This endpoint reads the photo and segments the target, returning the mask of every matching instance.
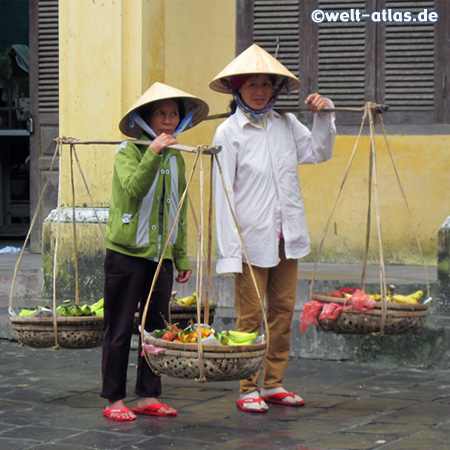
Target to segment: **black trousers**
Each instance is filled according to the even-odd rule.
[[[104,297],[104,335],[102,359],[102,389],[101,396],[111,401],[116,401],[126,397],[126,386],[128,361],[135,314],[139,305],[141,318],[156,268],[158,263],[143,258],[131,257],[107,249],[104,265],[105,274]],[[169,303],[173,282],[173,266],[171,260],[164,260],[152,297],[146,320],[146,331],[165,327],[163,317],[167,320]],[[161,393],[161,382],[160,377],[154,374],[141,354],[141,343],[139,342],[136,385],[135,392],[140,397],[158,397]]]

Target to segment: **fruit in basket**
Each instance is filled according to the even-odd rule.
[[[392,300],[397,303],[404,304],[418,304],[423,296],[423,291],[419,290],[409,295],[394,294],[392,297]]]
[[[197,302],[197,293],[195,292],[194,291],[191,295],[179,298],[176,299],[176,304],[180,305],[181,306],[192,306],[196,304]]]
[[[152,332],[154,336],[166,341],[171,341],[171,342],[175,340],[179,337],[182,332],[182,330],[180,330],[176,324],[171,324],[163,330],[155,330]]]
[[[90,306],[91,312],[95,315],[99,317],[103,317],[104,315],[104,298],[100,298],[97,302],[91,305]]]
[[[174,341],[177,337],[177,333],[174,332],[169,330],[170,331],[165,331],[163,335],[161,337],[162,340],[169,341]]]
[[[37,312],[37,309],[32,309],[22,308],[19,313],[18,316],[21,317],[30,317],[34,316]]]
[[[259,334],[256,332],[246,332],[234,330],[227,330],[229,331],[224,331],[218,334],[218,338],[220,342],[224,345],[249,345],[253,344]]]
[[[184,343],[194,343],[198,342],[198,332],[200,331],[202,340],[214,334],[214,330],[210,327],[206,325],[200,325],[198,328],[198,325],[191,325],[178,334],[178,338],[179,342]]]
[[[419,290],[407,295],[397,294],[389,294],[385,297],[387,301],[401,304],[411,304],[409,305],[419,304],[424,294],[423,290]],[[380,294],[373,294],[369,297],[376,301],[381,301],[382,298]]]

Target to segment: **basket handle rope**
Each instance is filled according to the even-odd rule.
[[[206,382],[205,369],[203,359],[203,354],[202,335],[200,326],[201,320],[201,309],[203,298],[203,284],[204,252],[204,181],[203,158],[199,158],[200,167],[199,169],[200,181],[200,230],[199,234],[200,242],[197,248],[197,263],[196,280],[198,296],[198,300],[196,304],[197,316],[197,340],[199,360],[198,359],[199,375],[199,382]]]
[[[20,251],[19,255],[16,261],[13,273],[12,282],[10,287],[9,298],[9,304],[8,309],[10,317],[15,315],[13,307],[17,275],[21,264],[26,247],[30,239],[31,234],[38,216],[40,212],[41,205],[43,201],[43,197],[47,189],[50,182],[50,178],[47,178],[40,192],[35,210],[23,244]],[[56,159],[60,152],[60,144],[58,141],[55,145],[55,149],[53,153],[51,161],[49,166],[49,170],[53,171]]]
[[[208,215],[207,226],[208,224],[207,249],[207,281],[205,293],[204,318],[204,323],[209,323],[209,317],[210,313],[209,306],[209,295],[213,292],[212,279],[212,224],[213,216],[212,218],[213,210],[213,186],[212,188],[213,172],[214,158],[215,157],[211,156],[210,161],[209,184],[210,188],[209,193]]]
[[[320,260],[325,240],[328,235],[329,229],[337,207],[343,193],[354,158],[358,149],[359,143],[362,133],[368,114],[367,106],[363,112],[358,134],[353,145],[352,151],[346,166],[332,209],[328,217],[324,228],[322,234],[314,263],[309,292],[309,298],[312,299],[313,297],[318,263]]]
[[[83,182],[86,191],[88,195],[92,205],[95,218],[98,226],[95,228],[98,230],[101,241],[104,242],[105,237],[105,233],[95,207],[94,208],[95,202],[92,195],[85,175],[79,160],[76,148],[76,145],[73,145],[73,154],[78,170]]]
[[[72,198],[72,220],[73,254],[74,261],[75,283],[75,305],[80,305],[79,280],[78,252],[77,234],[76,225],[76,215],[75,194],[74,173],[73,169],[74,153],[74,144],[70,144],[69,150],[70,160],[70,178]]]
[[[374,115],[372,105],[368,104],[369,123],[370,131],[370,156],[371,162],[370,167],[372,176],[368,178],[373,184],[374,203],[378,245],[379,265],[379,269],[380,291],[382,304],[381,313],[380,332],[383,336],[386,321],[387,307],[387,297],[386,275],[384,259],[382,233],[380,206],[378,191],[378,183],[376,159],[376,148],[374,136]],[[367,267],[368,250],[367,248],[364,264]],[[368,223],[366,227],[370,228],[370,223]],[[369,190],[372,188],[369,185]]]
[[[151,297],[153,292],[161,269],[163,258],[168,246],[171,237],[178,223],[178,222],[182,207],[186,199],[189,187],[192,181],[200,156],[202,152],[202,148],[199,146],[197,150],[193,164],[186,185],[179,202],[172,225],[169,231],[163,246],[156,270],[155,271],[147,298],[144,307],[141,319],[141,327],[140,331],[142,344],[144,341],[145,324],[151,300]],[[199,362],[203,362],[202,347],[201,343],[199,343]],[[149,357],[146,352],[143,352],[144,357],[150,366]],[[204,369],[202,363],[200,370],[201,376]]]
[[[425,277],[426,281],[427,297],[431,297],[430,281],[430,276],[428,268],[426,264],[423,249],[420,240],[418,236],[418,224],[414,217],[407,198],[406,192],[401,181],[397,165],[390,147],[385,128],[384,123],[383,116],[381,115],[379,116],[380,122],[379,121],[382,134],[386,149],[389,155],[390,159],[402,197],[408,213],[410,222],[413,226],[413,232],[415,241],[418,248],[424,269]]]

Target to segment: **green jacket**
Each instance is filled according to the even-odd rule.
[[[179,201],[186,185],[184,160],[178,150],[167,148],[161,156],[155,154],[144,146],[138,146],[129,142],[123,142],[119,147],[115,160],[112,187],[112,197],[106,233],[106,247],[117,252],[132,256],[158,260],[171,227],[174,221]],[[180,212],[178,224],[175,228],[164,256],[173,260],[178,271],[190,270],[190,265],[187,256],[187,198]]]

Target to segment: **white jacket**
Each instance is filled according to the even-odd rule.
[[[314,114],[312,133],[290,113],[281,115],[274,111],[269,112],[266,128],[254,126],[238,107],[236,112],[218,127],[214,139],[214,145],[222,145],[222,150],[218,155],[223,172],[228,194],[237,217],[243,239],[251,264],[260,267],[275,267],[279,262],[279,240],[282,233],[285,243],[285,253],[287,258],[297,259],[307,255],[310,250],[310,244],[303,202],[298,178],[297,165],[326,161],[331,157],[336,131],[334,123],[334,114],[326,113]],[[218,169],[215,164],[214,171],[214,191],[216,216],[217,256],[217,265],[216,269],[218,273],[242,272],[243,254],[235,225],[226,200]]]

